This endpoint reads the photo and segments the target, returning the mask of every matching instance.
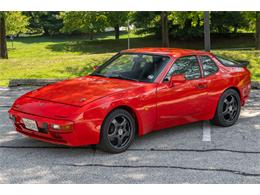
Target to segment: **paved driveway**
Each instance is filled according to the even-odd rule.
[[[260,91],[252,91],[251,97],[249,101],[242,111],[241,116],[237,124],[228,128],[222,128],[213,126],[206,122],[201,122],[156,132],[137,139],[130,149],[124,153],[113,155],[105,153],[88,147],[78,148],[70,148],[49,144],[31,139],[16,133],[8,119],[7,111],[12,103],[16,98],[32,88],[30,87],[21,87],[8,89],[0,88],[0,183],[260,183]]]

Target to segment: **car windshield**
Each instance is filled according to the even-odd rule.
[[[96,70],[91,75],[111,78],[115,78],[127,80],[131,80],[143,82],[153,82],[157,77],[169,61],[170,58],[166,56],[146,54],[134,53],[122,53],[117,55]]]

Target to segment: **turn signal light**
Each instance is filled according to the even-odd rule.
[[[72,124],[58,125],[60,124],[53,124],[52,123],[51,128],[55,130],[67,131],[71,131],[73,126]]]

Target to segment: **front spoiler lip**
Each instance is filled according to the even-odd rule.
[[[71,145],[67,142],[64,140],[60,140],[53,138],[54,139],[46,137],[45,137],[30,133],[24,131],[17,128],[16,127],[16,131],[26,136],[30,137],[34,139],[40,140],[41,141],[50,143],[55,144],[64,145],[71,146],[73,145]]]

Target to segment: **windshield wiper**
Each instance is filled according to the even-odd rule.
[[[125,80],[129,80],[139,82],[139,80],[127,77],[120,75],[116,75],[114,76],[110,76],[107,78],[116,78]]]

